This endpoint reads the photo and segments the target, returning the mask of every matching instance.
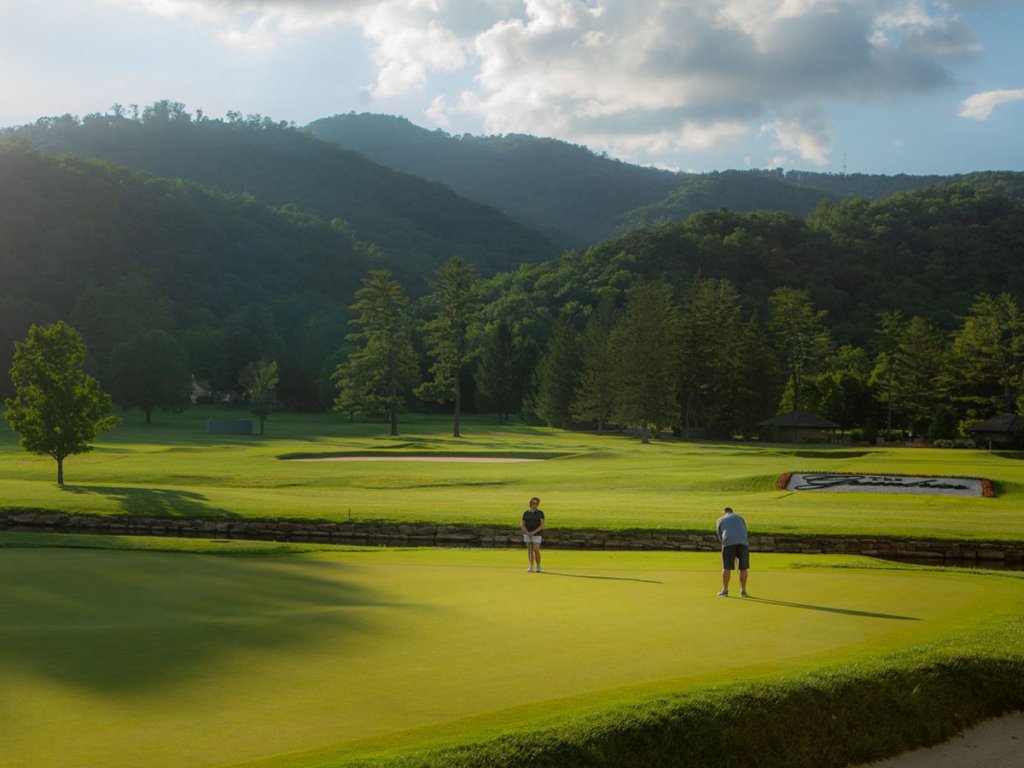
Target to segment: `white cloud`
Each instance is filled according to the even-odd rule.
[[[948,64],[977,54],[980,49],[955,0],[374,0],[113,0],[167,15],[185,16],[232,44],[270,46],[282,36],[340,24],[356,25],[371,44],[376,80],[365,87],[372,98],[394,99],[413,92],[433,101],[429,111],[436,125],[454,120],[461,112],[481,120],[487,131],[543,134],[642,155],[664,147],[697,151],[738,142],[756,129],[778,149],[819,165],[828,160],[829,129],[821,116],[827,103],[899,98],[951,84]],[[461,94],[449,91],[452,73],[460,75]]]
[[[827,127],[820,115],[810,115],[802,118],[790,119],[783,119],[763,124],[758,133],[771,137],[775,146],[785,152],[795,152],[800,158],[820,166],[826,166],[829,160],[829,141]],[[781,164],[777,159],[772,161],[773,168]]]
[[[984,121],[990,117],[994,109],[1000,105],[1024,100],[1024,89],[1004,89],[975,93],[961,102],[959,116],[965,118]]]

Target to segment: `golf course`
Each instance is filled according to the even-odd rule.
[[[544,551],[544,573],[527,573],[522,549],[380,548],[278,542],[1,532],[0,713],[4,766],[231,766],[650,765],[671,754],[689,765],[842,765],[876,759],[948,737],[965,725],[1024,706],[1024,573],[905,565],[858,557],[753,553],[748,599],[717,597],[721,562],[713,552]],[[55,485],[52,459],[23,453],[10,432],[0,434],[0,478],[6,510],[48,510],[70,514],[500,524],[515,530],[529,495],[539,495],[551,528],[712,530],[723,505],[743,513],[753,533],[906,536],[970,540],[1024,541],[1024,463],[1018,454],[970,450],[701,443],[577,433],[472,418],[454,440],[444,418],[421,416],[388,438],[381,424],[349,423],[336,416],[274,415],[264,436],[208,435],[203,428],[208,411],[197,409],[144,424],[132,413],[88,454],[67,461],[64,488]],[[993,498],[779,491],[774,484],[784,471],[831,471],[987,478],[997,492]],[[373,461],[381,457],[447,461]]]

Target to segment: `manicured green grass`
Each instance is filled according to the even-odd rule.
[[[803,679],[812,670],[860,663],[925,645],[967,643],[985,631],[1003,638],[1002,628],[1024,616],[1024,580],[1018,575],[886,566],[864,559],[757,555],[751,577],[752,600],[716,598],[719,563],[716,554],[547,552],[544,574],[526,574],[524,554],[517,550],[344,549],[264,543],[0,534],[0,576],[5,604],[0,616],[0,720],[4,725],[4,765],[14,768],[64,764],[71,744],[78,766],[228,766],[250,761],[276,766],[336,765],[355,758],[389,760],[411,750],[549,730],[565,732],[639,702],[726,685]]]
[[[1024,540],[1024,455],[971,450],[763,445],[752,443],[697,443],[666,440],[644,446],[624,435],[601,436],[525,426],[498,426],[489,416],[466,419],[461,440],[451,438],[449,418],[420,416],[404,421],[400,438],[387,437],[384,424],[348,423],[337,414],[275,414],[268,422],[266,436],[210,436],[202,430],[206,416],[246,416],[245,412],[201,407],[179,415],[156,414],[156,423],[146,426],[134,412],[120,428],[103,436],[94,452],[67,460],[65,489],[55,486],[53,460],[21,452],[11,431],[0,430],[0,486],[4,507],[60,510],[75,513],[379,520],[503,524],[515,528],[528,496],[541,495],[550,525],[561,527],[708,529],[726,504],[745,514],[754,532],[784,534],[859,534],[972,539]],[[783,471],[826,471],[981,476],[994,480],[999,495],[995,499],[928,496],[775,491],[774,482]],[[518,464],[323,462],[285,461],[279,457],[294,454],[366,453],[376,451],[473,455],[543,455],[557,458]]]

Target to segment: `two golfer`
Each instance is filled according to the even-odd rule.
[[[741,597],[748,597],[746,589],[749,569],[749,540],[745,520],[727,506],[716,523],[716,532],[722,548],[722,589],[717,595],[725,597],[729,595],[729,585],[738,560]],[[541,549],[542,537],[541,533],[545,526],[545,514],[539,507],[540,497],[532,497],[529,501],[529,508],[522,513],[521,524],[523,540],[528,552],[529,572],[542,572],[541,563]]]

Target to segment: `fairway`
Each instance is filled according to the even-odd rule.
[[[717,598],[719,561],[715,554],[547,552],[544,574],[527,574],[521,551],[338,549],[299,546],[54,537],[55,548],[17,534],[0,534],[0,580],[5,586],[0,625],[0,705],[5,767],[226,766],[250,762],[301,767],[329,757],[351,757],[454,740],[483,738],[550,719],[654,696],[860,659],[966,633],[1022,613],[1024,581],[1012,575],[885,566],[864,559],[757,555],[751,574],[751,599]],[[123,549],[72,548],[76,542]],[[153,551],[185,546],[207,552]]]
[[[918,448],[845,447],[657,440],[646,446],[623,434],[598,435],[522,425],[497,425],[491,417],[466,417],[461,438],[451,438],[448,418],[419,415],[402,424],[403,435],[389,438],[384,424],[347,422],[337,414],[274,414],[264,436],[205,435],[203,422],[207,416],[245,415],[244,411],[203,407],[181,414],[160,414],[157,422],[145,426],[137,413],[127,413],[125,424],[102,436],[93,452],[66,461],[66,487],[56,486],[54,461],[19,450],[14,433],[0,430],[0,480],[4,507],[89,514],[230,519],[300,519],[502,525],[514,532],[529,496],[539,495],[550,525],[561,528],[710,530],[724,505],[743,513],[754,534],[901,536],[944,539],[1024,541],[1024,453]],[[783,491],[774,488],[781,473],[810,472],[899,473],[918,476],[986,477],[996,485],[996,498]],[[482,459],[543,459],[514,463],[427,461],[455,457]],[[351,457],[359,461],[295,461],[294,457]],[[405,458],[413,461],[367,461],[368,454],[378,458]]]

